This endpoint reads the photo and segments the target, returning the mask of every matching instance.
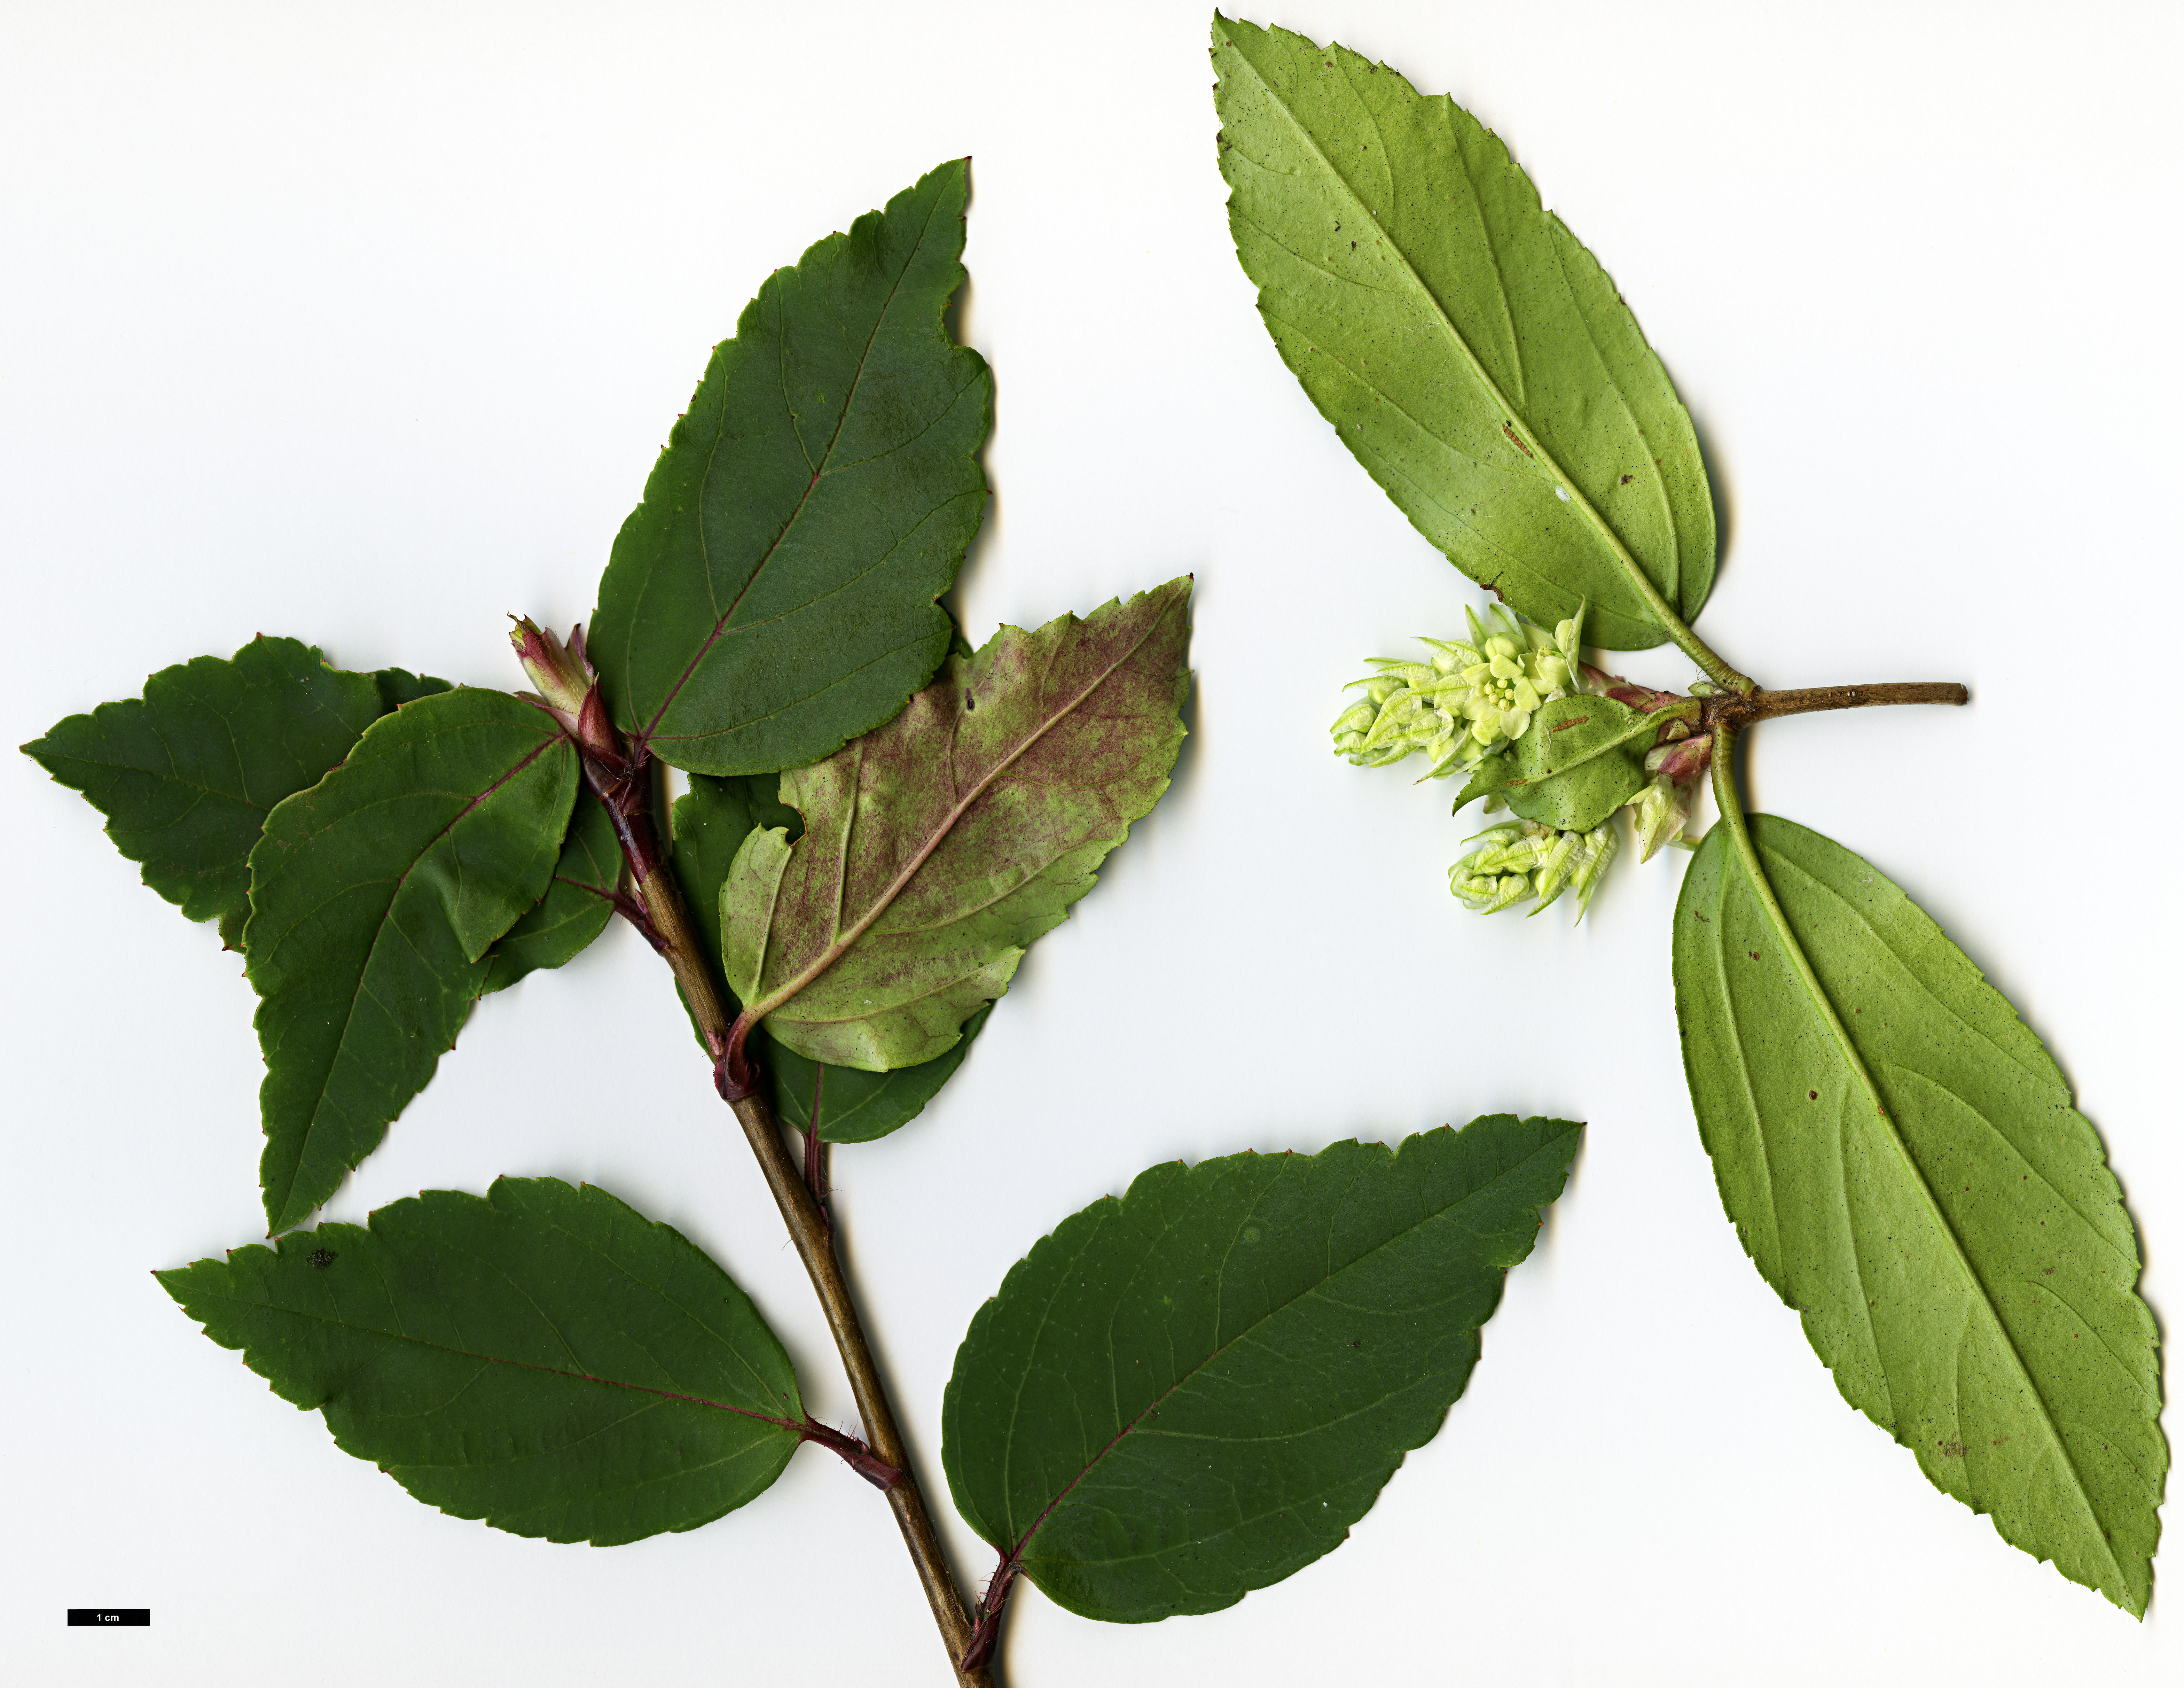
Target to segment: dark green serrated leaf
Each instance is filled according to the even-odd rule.
[[[957,1507],[983,1537],[1059,1604],[1087,1617],[1132,1623],[1218,1609],[1290,1574],[1339,1545],[1409,1450],[1430,1439],[1468,1378],[1507,1271],[1530,1252],[1543,1208],[1561,1193],[1582,1128],[1569,1122],[1493,1115],[1407,1138],[1394,1154],[1382,1145],[1340,1142],[1315,1156],[1246,1154],[1148,1170],[1119,1201],[1107,1198],[1063,1221],[1021,1261],[975,1317],[958,1356],[944,1404],[944,1461]]]
[[[504,989],[531,972],[565,965],[604,932],[615,911],[613,900],[623,862],[612,819],[603,803],[589,793],[580,791],[561,852],[543,898],[523,914],[493,947],[482,995]]]
[[[930,676],[949,646],[952,623],[935,601],[950,585],[983,511],[988,489],[978,457],[991,426],[991,377],[982,358],[948,338],[943,313],[961,281],[967,162],[948,163],[769,278],[720,347],[613,547],[588,644],[618,724],[675,767],[719,774],[770,771],[816,761],[892,716]]]
[[[1004,626],[972,659],[953,657],[897,717],[820,763],[784,774],[780,791],[808,829],[793,847],[778,830],[755,830],[739,851],[721,895],[723,962],[727,985],[773,1039],[815,1060],[878,1071],[930,1061],[956,1045],[969,1016],[1005,991],[1028,942],[1061,921],[1095,881],[1097,865],[1162,795],[1184,733],[1190,577],[1030,631]]]
[[[248,909],[248,857],[274,805],[314,784],[346,756],[370,723],[414,696],[446,689],[446,683],[391,668],[375,674],[345,672],[326,666],[316,648],[291,639],[259,636],[226,659],[202,657],[151,675],[142,698],[109,703],[58,722],[45,737],[21,747],[60,783],[79,791],[108,818],[107,832],[124,856],[142,864],[143,882],[194,920],[216,920],[225,946],[239,949]]]
[[[1691,422],[1610,277],[1539,197],[1500,141],[1446,97],[1420,97],[1401,76],[1348,50],[1216,15],[1213,33],[1221,168],[1230,187],[1230,232],[1280,355],[1345,444],[1416,527],[1460,568],[1542,626],[1552,627],[1589,599],[1588,642],[1618,650],[1656,646],[1668,635],[1648,590],[1688,623],[1705,602],[1714,570],[1716,524]]]
[[[816,1115],[820,1138],[835,1143],[869,1142],[888,1135],[917,1116],[956,1072],[991,1014],[993,1004],[988,1003],[961,1025],[957,1042],[939,1056],[922,1063],[878,1073],[811,1060],[770,1038],[766,1056],[772,1080],[773,1104],[777,1118],[800,1132],[808,1130]]]
[[[880,1074],[811,1060],[768,1037],[764,1063],[776,1116],[800,1132],[809,1129],[816,1109],[822,1139],[833,1143],[866,1142],[889,1134],[917,1115],[958,1068],[990,1010],[983,1008],[962,1026],[960,1042],[929,1061]],[[802,819],[777,797],[777,775],[719,777],[692,775],[690,791],[674,807],[672,865],[694,924],[699,926],[716,963],[720,960],[720,891],[743,840],[755,829],[779,829],[791,843],[803,832]],[[742,1005],[728,992],[732,1013]]]
[[[268,1068],[260,1098],[267,1143],[260,1167],[267,1214],[276,1232],[304,1219],[382,1137],[386,1126],[427,1082],[487,981],[490,946],[544,895],[566,828],[578,778],[575,753],[549,715],[506,694],[464,688],[421,699],[375,723],[342,767],[274,809],[251,858],[253,915],[246,934],[248,976],[262,998],[255,1020]]]
[[[2040,1042],[1938,926],[1867,862],[1818,834],[1773,817],[1752,816],[1749,858],[1726,825],[1716,825],[1692,861],[1679,902],[1674,943],[1677,1006],[1693,1104],[1730,1218],[1762,1275],[1793,1309],[1847,1400],[1909,1447],[1934,1484],[1992,1518],[2003,1538],[2138,1615],[2145,1611],[2165,1469],[2154,1320],[2134,1289],[2140,1266],[2135,1235],[2098,1139]]]
[[[379,1465],[421,1501],[517,1534],[609,1545],[699,1526],[755,1498],[777,1478],[797,1445],[803,1410],[789,1358],[746,1296],[718,1266],[668,1225],[652,1222],[602,1190],[545,1179],[499,1179],[486,1198],[437,1190],[376,1210],[367,1227],[332,1223],[155,1275],[186,1313],[299,1408],[320,1410],[343,1450]]]
[[[1582,831],[1597,826],[1648,783],[1642,760],[1661,724],[1641,712],[1607,697],[1584,696],[1550,701],[1535,712],[1526,732],[1510,747],[1500,790],[1513,811],[1524,818],[1564,830]]]

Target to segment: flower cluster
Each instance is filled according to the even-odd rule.
[[[1584,606],[1558,625],[1552,636],[1497,605],[1485,621],[1468,609],[1468,641],[1419,640],[1433,653],[1426,662],[1374,658],[1374,674],[1351,684],[1366,693],[1331,728],[1336,752],[1357,765],[1381,768],[1424,752],[1430,779],[1469,770],[1527,732],[1535,711],[1550,701],[1591,690],[1646,715],[1663,714],[1657,741],[1643,758],[1648,781],[1625,805],[1641,862],[1669,843],[1681,844],[1692,795],[1712,756],[1711,735],[1695,732],[1689,696],[1632,684],[1580,661]],[[1450,870],[1451,892],[1469,908],[1490,914],[1533,900],[1535,914],[1573,892],[1580,920],[1619,845],[1613,815],[1586,830],[1565,830],[1522,819],[1499,824],[1467,841],[1467,851]],[[1485,808],[1490,815],[1503,807],[1500,795],[1489,793]],[[1691,695],[1712,690],[1699,682]]]
[[[1552,637],[1496,605],[1485,623],[1467,607],[1471,638],[1468,642],[1419,639],[1434,654],[1424,662],[1391,658],[1371,659],[1376,673],[1351,684],[1366,688],[1366,697],[1344,712],[1331,729],[1336,752],[1359,766],[1384,767],[1422,751],[1429,759],[1428,778],[1442,778],[1464,769],[1522,735],[1542,702],[1571,695],[1578,687],[1580,634],[1584,612],[1559,623]]]
[[[1449,870],[1451,890],[1470,910],[1490,914],[1529,898],[1538,898],[1533,914],[1543,911],[1568,890],[1577,896],[1578,917],[1581,919],[1618,846],[1612,819],[1585,832],[1563,831],[1529,821],[1496,825],[1466,841],[1471,847]]]

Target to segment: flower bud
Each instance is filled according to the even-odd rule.
[[[1663,845],[1680,838],[1688,816],[1688,800],[1685,789],[1664,774],[1658,774],[1630,805],[1635,840],[1639,848],[1641,863],[1648,860]]]
[[[1582,920],[1593,896],[1618,847],[1612,818],[1583,836],[1577,864],[1571,876],[1569,888],[1578,895],[1578,919]]]

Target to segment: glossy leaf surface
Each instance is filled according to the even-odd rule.
[[[991,377],[982,358],[949,338],[942,315],[961,282],[968,165],[953,160],[769,278],[720,347],[614,545],[588,645],[620,725],[675,767],[718,774],[769,771],[816,760],[892,715],[931,675],[949,646],[951,624],[935,601],[951,584],[983,511],[987,485],[978,458],[991,424]]]
[[[699,1526],[749,1501],[772,1484],[795,1449],[803,1411],[788,1357],[745,1295],[718,1266],[682,1237],[592,1186],[500,1178],[486,1198],[437,1190],[376,1210],[367,1227],[332,1223],[156,1275],[182,1309],[297,1407],[320,1410],[343,1450],[379,1465],[420,1501],[518,1534],[606,1545]]]
[[[410,698],[446,690],[446,683],[392,669],[376,674],[344,672],[326,665],[316,648],[291,639],[259,636],[227,658],[201,657],[151,675],[141,698],[114,702],[64,719],[24,750],[59,782],[79,791],[108,818],[107,832],[124,856],[142,864],[144,883],[194,920],[216,920],[225,945],[239,949],[248,911],[248,857],[274,805],[314,784],[347,755],[367,726]]]
[[[386,1126],[426,1083],[486,983],[490,946],[544,895],[563,841],[578,778],[574,752],[548,714],[504,693],[465,688],[422,699],[374,724],[341,769],[275,808],[251,857],[253,915],[246,933],[248,975],[262,998],[255,1020],[268,1068],[260,1102],[267,1141],[260,1171],[267,1214],[275,1232],[300,1222],[381,1140]]]
[[[1468,1379],[1507,1270],[1530,1252],[1544,1207],[1560,1194],[1581,1132],[1574,1123],[1496,1115],[1409,1137],[1397,1149],[1346,1141],[1312,1156],[1243,1154],[1146,1171],[1120,1200],[1106,1198],[1066,1220],[1030,1251],[973,1319],[944,1397],[944,1461],[956,1506],[983,1537],[1061,1605],[1088,1617],[1132,1623],[1218,1610],[1338,1546],[1408,1451],[1430,1439]]]
[[[1590,599],[1587,642],[1615,649],[1650,647],[1668,636],[1631,573],[1637,570],[1685,622],[1696,617],[1713,582],[1716,535],[1711,498],[1691,420],[1609,277],[1540,198],[1502,142],[1446,97],[1423,98],[1401,76],[1340,47],[1216,16],[1213,35],[1222,172],[1231,187],[1230,231],[1280,355],[1342,440],[1418,529],[1466,573],[1549,628]]]
[[[522,915],[493,946],[483,993],[505,989],[532,971],[560,967],[572,959],[604,931],[615,911],[611,899],[621,872],[622,859],[612,819],[603,803],[580,788],[566,836],[543,898]]]
[[[820,763],[783,775],[781,797],[801,814],[806,830],[793,845],[780,830],[755,830],[743,844],[721,896],[724,963],[728,986],[776,1041],[814,1060],[878,1071],[931,1060],[955,1045],[964,1021],[1005,990],[1028,943],[1058,922],[1093,884],[1096,865],[1164,791],[1183,735],[1190,584],[1188,578],[1030,632],[1005,626],[971,659],[950,656],[939,677],[890,722]]]
[[[1933,1484],[1992,1519],[2003,1538],[2136,1613],[2144,1612],[2168,1451],[2159,1431],[2155,1323],[2134,1288],[2140,1267],[2134,1232],[2096,1136],[2041,1043],[1939,927],[1867,862],[1816,833],[1772,817],[1753,816],[1752,862],[1717,824],[1691,864],[1676,912],[1674,965],[1678,1011],[1693,1104],[1729,1216],[1761,1274],[1792,1308],[1846,1399],[1908,1446]]]

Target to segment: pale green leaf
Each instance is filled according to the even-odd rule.
[[[971,659],[954,657],[896,718],[822,763],[783,774],[780,796],[803,817],[805,831],[793,845],[783,829],[757,829],[744,841],[721,894],[723,957],[728,987],[776,1041],[814,1060],[878,1071],[928,1061],[956,1044],[964,1021],[1006,988],[1028,942],[1057,923],[1093,884],[1096,865],[1159,797],[1184,735],[1189,579],[1077,618],[1067,615],[1032,633],[1005,626]]]
[[[2134,1288],[2140,1265],[2133,1230],[2098,1139],[2040,1042],[1938,926],[1867,862],[1819,835],[1774,817],[1752,817],[1748,858],[1725,824],[1714,827],[1691,864],[1676,913],[1674,973],[1692,1102],[1729,1216],[1762,1275],[1793,1309],[1845,1397],[1910,1449],[1933,1484],[1992,1519],[2003,1538],[2135,1613],[2145,1611],[2168,1453],[2156,1421],[2160,1402],[2154,1320]]]
[[[1650,647],[1669,636],[1649,593],[1688,623],[1704,604],[1714,573],[1715,526],[1710,494],[1691,420],[1608,276],[1540,198],[1500,141],[1446,97],[1421,97],[1401,76],[1344,48],[1216,15],[1213,33],[1221,168],[1231,188],[1230,230],[1279,352],[1339,436],[1413,523],[1459,567],[1535,622],[1551,628],[1590,599],[1587,641],[1613,649]]]

